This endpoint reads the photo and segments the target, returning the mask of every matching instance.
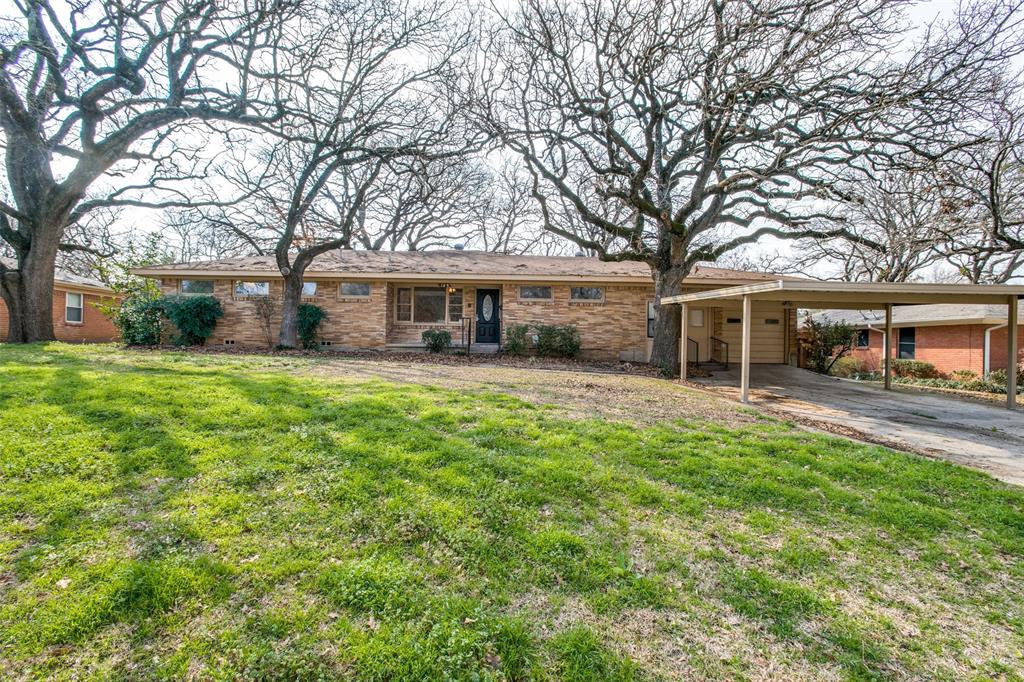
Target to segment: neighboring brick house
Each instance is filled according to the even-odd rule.
[[[653,314],[654,288],[648,265],[634,262],[608,262],[582,257],[511,256],[459,250],[412,252],[336,251],[318,257],[306,271],[307,300],[326,309],[328,316],[321,329],[321,344],[340,349],[421,349],[423,330],[441,328],[449,330],[456,345],[471,341],[475,350],[497,350],[510,324],[574,324],[580,333],[584,358],[646,361],[650,353],[650,320]],[[225,260],[152,266],[136,270],[136,274],[157,279],[164,294],[212,294],[221,301],[226,314],[219,320],[210,344],[265,346],[268,342],[259,320],[256,301],[261,298],[281,299],[282,281],[272,257],[247,257]],[[754,362],[781,363],[790,361],[789,349],[795,348],[796,314],[778,303],[758,305],[752,312],[760,330]],[[690,336],[701,361],[712,359],[711,344],[720,342],[720,353],[739,332],[738,309],[710,308],[691,310]],[[686,291],[754,283],[778,279],[774,275],[699,266],[686,281]],[[738,345],[728,350],[731,362],[738,358]],[[280,317],[275,314],[271,326],[275,339]]]
[[[940,304],[896,307],[893,311],[892,357],[913,359],[931,363],[941,374],[948,376],[959,370],[968,370],[982,377],[990,370],[1007,369],[1007,310],[1005,306],[993,305],[959,305]],[[884,313],[880,311],[830,311],[816,313],[829,319],[846,321],[858,329],[858,335],[852,356],[862,360],[868,369],[878,369],[881,363],[884,333]],[[1024,347],[1018,353],[1018,364],[1024,363]],[[1018,325],[1018,337],[1024,337],[1024,325]],[[1024,303],[1020,303],[1021,317],[1024,320]]]
[[[57,340],[69,342],[108,342],[118,339],[118,332],[112,321],[95,306],[102,301],[113,298],[113,291],[98,280],[80,276],[59,269],[55,271],[53,301],[53,319],[54,333]],[[8,312],[6,304],[0,298],[0,341],[6,341],[8,333]]]

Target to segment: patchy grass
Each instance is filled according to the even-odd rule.
[[[0,348],[0,677],[7,679],[157,678],[218,679],[500,680],[801,679],[1022,679],[1024,500],[1021,491],[964,468],[796,430],[789,425],[716,404],[714,420],[702,412],[642,422],[607,417],[609,394],[599,382],[576,388],[573,407],[489,389],[455,387],[440,373],[405,384],[373,378],[342,361],[236,356],[197,356],[51,344]],[[646,379],[634,379],[649,399],[712,400]],[[514,381],[526,395],[541,395],[524,371]],[[580,403],[594,400],[593,417],[581,418]]]

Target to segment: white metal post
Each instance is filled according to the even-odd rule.
[[[1008,302],[1007,334],[1008,338],[1007,351],[1007,408],[1014,409],[1016,402],[1017,379],[1018,327],[1018,301],[1016,296],[1010,296]]]
[[[892,323],[892,304],[886,304],[885,310],[886,314],[885,327],[885,333],[883,342],[884,348],[884,359],[883,363],[884,369],[884,390],[891,390],[891,372],[892,364],[891,360],[892,352],[893,328]]]
[[[687,379],[688,347],[688,305],[685,303],[681,303],[681,331],[679,352],[680,362],[680,379],[684,381]]]
[[[750,357],[752,302],[749,295],[744,295],[742,303],[742,334],[741,357],[741,400],[744,404],[749,402],[750,368]]]

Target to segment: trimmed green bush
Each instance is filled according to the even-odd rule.
[[[506,337],[503,349],[509,354],[521,356],[527,354],[529,347],[529,341],[528,336],[529,330],[529,326],[524,324],[516,324],[506,327]]]
[[[860,359],[847,356],[836,360],[830,371],[831,375],[844,378],[848,378],[862,374],[865,370],[864,364]]]
[[[450,347],[452,339],[450,332],[446,330],[431,329],[423,332],[421,336],[423,342],[429,352],[436,353],[442,352]]]
[[[303,348],[309,350],[315,349],[318,347],[316,342],[320,327],[324,319],[327,319],[327,312],[322,308],[313,304],[302,304],[298,306],[297,327],[297,334],[300,342]]]
[[[894,376],[904,378],[929,379],[939,378],[940,374],[934,365],[930,363],[922,361],[905,359],[894,359],[892,362],[892,371]]]
[[[212,333],[218,319],[224,315],[220,302],[214,296],[170,296],[162,298],[162,307],[166,315],[177,328],[179,335],[175,342],[181,345],[203,345]]]
[[[546,357],[557,357],[574,358],[579,354],[581,347],[581,340],[577,328],[573,325],[536,325],[537,339],[537,351],[539,355]]]
[[[162,342],[164,307],[158,293],[144,290],[126,296],[109,314],[118,329],[122,342],[129,346],[146,345],[158,345]]]

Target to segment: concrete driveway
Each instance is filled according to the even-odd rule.
[[[886,392],[879,386],[819,375],[806,370],[780,365],[754,365],[751,376],[751,400],[754,405],[804,424],[922,454],[942,458],[985,471],[1007,482],[1024,486],[1024,412],[986,403],[904,388]],[[738,400],[739,367],[727,371],[715,371],[711,377],[692,379],[694,383]]]

